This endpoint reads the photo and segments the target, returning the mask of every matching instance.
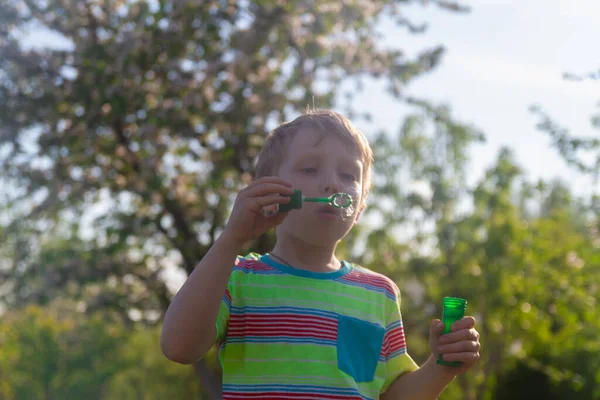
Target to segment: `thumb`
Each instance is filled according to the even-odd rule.
[[[436,338],[440,336],[444,330],[445,326],[443,322],[439,319],[435,319],[431,322],[430,327],[430,337],[434,338],[435,337]]]
[[[430,331],[429,342],[431,349],[432,353],[437,354],[437,350],[439,339],[444,329],[444,323],[438,319],[434,319],[430,325]]]

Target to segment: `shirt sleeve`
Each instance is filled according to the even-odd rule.
[[[382,355],[384,360],[386,373],[384,385],[382,389],[383,394],[395,380],[404,373],[413,371],[418,369],[418,366],[410,356],[407,351],[406,343],[400,307],[401,305],[400,292],[396,284],[393,285],[395,297],[394,303],[390,308],[382,348]]]
[[[222,298],[217,316],[216,325],[216,342],[218,343],[224,341],[226,336],[232,303],[232,294],[231,288],[234,277],[234,273],[233,271],[229,278],[226,290]],[[254,253],[250,253],[245,256],[239,256],[237,257],[234,265],[236,266],[245,259],[257,260],[261,255]]]
[[[231,306],[231,295],[229,289],[229,284],[222,298],[217,317],[216,324],[216,339],[217,343],[222,342],[225,338],[227,331],[228,323],[230,314]]]

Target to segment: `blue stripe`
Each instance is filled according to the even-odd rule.
[[[396,320],[392,322],[386,327],[387,332],[393,329],[398,328],[403,326],[401,321],[400,320]]]
[[[225,294],[222,299],[223,301],[223,303],[224,301],[230,310],[231,308],[231,303],[227,296]]]
[[[358,396],[366,400],[371,400],[370,398],[363,396],[355,389],[334,388],[325,386],[307,385],[247,385],[227,384],[223,384],[223,390],[233,392],[271,392],[286,391],[290,393],[309,393],[324,394],[322,393],[337,395],[347,395]]]
[[[398,356],[406,353],[406,347],[404,347],[399,350],[393,353],[392,353],[386,357],[385,361],[389,361],[389,360]]]

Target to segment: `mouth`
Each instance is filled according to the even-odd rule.
[[[330,206],[323,206],[318,209],[317,212],[321,213],[330,214],[335,216],[339,216],[340,215],[340,211],[337,209]]]

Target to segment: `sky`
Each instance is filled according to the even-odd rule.
[[[588,178],[583,177],[563,162],[557,152],[551,148],[548,135],[536,129],[537,117],[528,110],[531,105],[539,104],[562,125],[583,136],[599,135],[590,122],[592,116],[600,114],[600,80],[576,82],[563,80],[563,72],[583,74],[598,70],[600,66],[600,53],[594,50],[600,37],[600,0],[473,0],[461,2],[472,6],[471,12],[467,14],[450,13],[433,7],[412,6],[405,11],[410,20],[428,22],[429,28],[425,34],[416,36],[405,33],[390,23],[381,24],[380,31],[384,33],[386,45],[400,47],[412,54],[427,47],[442,44],[448,49],[440,66],[433,72],[419,78],[409,85],[408,92],[434,102],[450,104],[455,116],[480,128],[487,137],[487,143],[473,147],[468,179],[470,183],[477,181],[496,158],[499,149],[506,145],[515,151],[517,161],[531,180],[561,178],[570,184],[576,193],[585,195],[597,190]],[[373,86],[356,98],[372,114],[377,124],[382,127],[398,126],[398,113],[389,107],[389,97],[379,88]]]

